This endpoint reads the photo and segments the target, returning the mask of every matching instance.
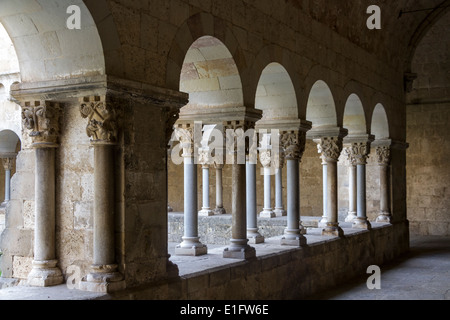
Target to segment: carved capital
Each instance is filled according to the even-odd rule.
[[[176,138],[180,143],[183,150],[183,152],[182,156],[185,157],[189,158],[194,156],[194,127],[187,125],[188,124],[183,125],[179,124],[175,129],[175,134]]]
[[[297,131],[292,131],[288,132],[282,132],[280,138],[280,146],[284,151],[284,155],[285,159],[290,160],[301,160],[302,157],[305,150],[306,138],[306,133]]]
[[[322,137],[324,138],[320,138],[320,142],[318,144],[318,152],[321,153],[322,160],[328,162],[336,162],[339,160],[340,154],[343,148],[343,139],[340,137]]]
[[[23,125],[25,129],[30,131],[29,135],[32,139],[33,144],[37,145],[42,144],[46,144],[57,145],[60,131],[60,127],[59,123],[61,110],[60,104],[49,101],[35,101],[33,102],[25,102],[22,106],[22,115]]]
[[[3,158],[2,161],[5,172],[6,170],[11,171],[13,169],[15,161],[15,158]]]
[[[367,159],[369,158],[370,150],[370,143],[366,142],[356,142],[358,143],[353,143],[349,146],[344,149],[344,152],[347,157],[348,161],[353,165],[366,165],[367,163]]]
[[[210,151],[205,149],[201,149],[200,148],[199,153],[198,163],[204,167],[208,167],[214,163],[214,162],[210,154]]]
[[[271,155],[271,151],[269,150],[263,150],[261,151],[260,152],[260,159],[261,163],[264,168],[270,168],[271,166],[272,160]]]
[[[88,124],[86,128],[86,132],[92,143],[99,143],[112,144],[117,142],[118,138],[118,128],[116,112],[113,107],[105,101],[105,97],[91,96],[93,97],[85,97],[80,100],[80,111],[83,118],[88,119]]]
[[[376,148],[377,161],[380,166],[388,166],[390,165],[391,155],[391,151],[389,146],[380,146]]]

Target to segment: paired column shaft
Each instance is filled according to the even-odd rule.
[[[256,164],[252,164],[247,158],[246,167],[246,191],[247,197],[246,201],[247,221],[247,237],[250,243],[254,244],[263,243],[265,240],[263,236],[258,232],[257,209],[256,181]]]
[[[219,215],[226,214],[226,211],[224,207],[223,200],[223,165],[216,165],[216,207],[214,211],[216,215]]]

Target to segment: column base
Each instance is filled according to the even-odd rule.
[[[345,222],[353,222],[353,220],[357,218],[356,212],[349,212],[347,218],[346,216]]]
[[[201,212],[200,210],[198,214],[198,215],[204,217],[214,216],[215,215],[214,211],[209,208],[202,208]]]
[[[104,293],[110,293],[120,291],[126,289],[126,284],[123,278],[123,275],[117,271],[118,265],[92,265],[91,268],[91,273],[86,276],[79,284],[79,290],[91,292]]]
[[[263,210],[260,214],[260,218],[275,218],[276,216],[276,214],[270,209],[263,209]]]
[[[280,244],[284,246],[292,246],[299,247],[307,245],[307,241],[306,237],[302,234],[300,229],[296,230],[290,230],[286,229],[285,234],[285,236],[280,240]]]
[[[255,248],[252,247],[247,244],[248,240],[247,239],[243,240],[239,240],[233,239],[231,241],[231,245],[227,248],[225,248],[223,254],[223,258],[230,259],[236,259],[245,260],[249,259],[256,258],[256,252]]]
[[[390,213],[386,212],[382,212],[378,217],[377,216],[376,223],[391,223],[392,221],[392,217]]]
[[[247,229],[247,234],[248,242],[252,244],[258,244],[263,243],[265,242],[265,238],[258,232],[258,229]]]
[[[214,210],[214,214],[217,215],[222,215],[226,214],[226,212],[225,208],[221,207],[223,208],[215,208]]]
[[[344,233],[342,229],[337,225],[328,223],[326,227],[322,230],[322,235],[325,236],[332,236],[343,237],[344,235]]]
[[[208,251],[207,246],[203,244],[200,242],[198,237],[189,238],[187,237],[183,237],[183,242],[175,248],[175,255],[178,256],[197,256],[206,255]]]
[[[354,219],[353,222],[352,228],[356,229],[360,229],[371,230],[371,225],[367,218],[362,218],[358,217]]]
[[[275,208],[274,212],[277,217],[282,217],[287,216],[287,212],[282,208]]]
[[[61,270],[56,267],[57,263],[57,260],[50,260],[46,261],[32,261],[33,266],[32,270],[28,276],[27,281],[28,286],[40,287],[47,287],[59,285],[63,283],[64,281]]]
[[[327,227],[328,221],[326,217],[322,217],[321,221],[318,223],[318,227],[320,228],[324,228]]]

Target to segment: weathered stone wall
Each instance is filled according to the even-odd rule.
[[[417,73],[417,79],[414,83],[413,90],[407,97],[408,102],[407,111],[407,140],[410,146],[407,152],[408,214],[412,233],[422,235],[450,235],[450,189],[449,185],[450,177],[450,149],[448,141],[450,137],[450,100],[450,49],[450,36],[448,32],[450,25],[450,13],[448,13],[430,29],[417,48],[412,65],[412,71]]]

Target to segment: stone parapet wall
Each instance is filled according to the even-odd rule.
[[[260,256],[255,259],[247,261],[237,261],[233,264],[196,273],[181,276],[161,285],[150,286],[118,293],[112,297],[119,299],[169,299],[193,300],[216,299],[256,299],[260,300],[269,299],[285,300],[306,298],[314,294],[333,287],[338,286],[356,277],[366,274],[367,268],[372,265],[381,266],[409,250],[408,222],[376,227],[371,231],[362,231],[347,234],[342,238],[328,238],[313,236],[307,236],[310,243],[307,247],[297,249],[291,248],[280,249],[279,253]]]

